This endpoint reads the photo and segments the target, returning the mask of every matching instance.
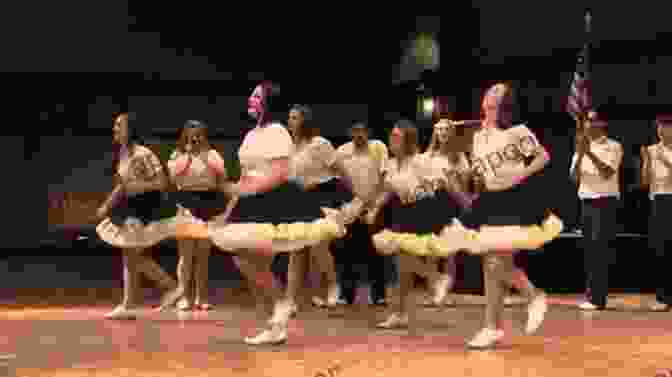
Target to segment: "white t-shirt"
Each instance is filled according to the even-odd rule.
[[[164,174],[161,163],[157,156],[147,147],[140,145],[136,145],[133,149],[132,154],[121,159],[117,167],[117,171],[118,175],[127,182],[133,182],[140,181],[145,182],[152,181],[162,174]],[[138,194],[130,192],[131,195]]]
[[[385,186],[389,189],[398,194],[405,195],[417,191],[419,186],[421,186],[421,178],[426,171],[427,170],[423,163],[426,162],[420,154],[417,154],[400,169],[398,159],[396,158],[389,159],[383,168],[384,180]]]
[[[431,181],[445,180],[446,176],[446,171],[450,172],[455,171],[466,171],[469,167],[469,163],[464,154],[460,154],[459,160],[455,163],[445,156],[438,153],[426,152],[419,156],[423,170],[421,175],[425,178]]]
[[[602,161],[617,172],[608,179],[604,179],[599,173],[599,171],[590,158],[584,155],[582,162],[581,171],[576,174],[581,174],[578,195],[580,199],[591,199],[607,197],[620,197],[619,178],[620,174],[619,169],[622,162],[623,154],[623,149],[620,143],[607,137],[604,137],[591,141],[590,150]],[[570,170],[573,171],[578,161],[578,155],[574,153]]]
[[[522,175],[525,168],[525,163],[524,159],[533,155],[539,146],[539,142],[533,132],[524,125],[518,125],[507,129],[489,128],[482,128],[474,133],[473,147],[471,159],[473,168],[484,176],[486,188],[492,188],[493,181],[497,179],[512,180]]]
[[[659,194],[672,194],[672,172],[661,160],[660,151],[662,151],[663,155],[668,161],[672,161],[672,149],[665,147],[661,143],[649,146],[647,148],[651,157],[651,167],[652,173],[650,187],[650,198],[652,199]]]
[[[204,156],[193,157],[187,171],[177,174],[178,160],[189,158],[188,154],[175,150],[167,164],[169,174],[171,178],[175,183],[179,190],[198,191],[210,189],[217,184],[218,171],[223,172],[225,168],[224,161],[219,153],[214,149],[210,149],[208,152],[203,152]]]
[[[271,160],[282,158],[288,158],[294,153],[294,145],[290,135],[284,126],[278,123],[273,123],[262,127],[255,127],[246,134],[240,147],[238,153],[241,169],[241,176],[269,176],[272,172]]]
[[[299,177],[303,178],[306,183],[315,183],[327,180],[334,176],[331,170],[335,157],[335,149],[331,143],[323,137],[317,136],[301,146],[296,146],[293,154],[290,160],[290,176]]]
[[[367,152],[358,154],[352,141],[340,146],[336,152],[336,159],[342,160],[347,174],[352,180],[354,194],[363,197],[367,197],[376,191],[380,182],[382,170],[389,157],[387,148],[384,143],[378,140],[369,140]]]

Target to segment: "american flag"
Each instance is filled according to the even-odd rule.
[[[582,50],[578,55],[576,68],[571,85],[567,103],[567,111],[571,114],[574,119],[578,119],[581,114],[585,114],[592,106],[589,57],[590,44],[585,44]]]

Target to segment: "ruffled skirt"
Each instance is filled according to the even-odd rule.
[[[457,221],[442,230],[440,243],[449,244],[461,244],[466,251],[477,254],[489,252],[507,252],[519,250],[538,250],[545,244],[558,237],[563,229],[563,224],[560,218],[550,212],[553,202],[552,198],[553,192],[546,195],[552,187],[544,184],[544,174],[539,174],[529,178],[523,183],[509,190],[498,192],[484,192],[475,202],[471,209],[467,212]]]
[[[411,205],[403,205],[396,194],[386,204],[381,213],[383,217],[384,230],[373,235],[373,243],[379,253],[386,255],[404,253],[419,256],[448,256],[456,253],[461,249],[452,247],[443,243],[437,243],[437,235],[443,227],[459,215],[461,209],[454,197],[445,192],[438,192],[432,197],[419,200]]]
[[[260,242],[271,241],[272,251],[276,253],[297,251],[307,247],[316,245],[321,242],[345,236],[345,228],[341,222],[323,214],[320,207],[321,201],[320,197],[304,191],[301,186],[294,183],[286,183],[269,192],[240,198],[228,218],[228,224],[209,223],[208,227],[210,238],[217,247],[225,251],[252,250],[258,247]]]
[[[126,198],[118,205],[110,211],[109,216],[96,227],[97,234],[103,241],[115,247],[124,248],[143,248],[150,247],[166,239],[173,237],[178,224],[192,221],[189,216],[178,212],[174,202],[166,198],[163,192],[157,191],[151,191]]]
[[[189,210],[190,213],[197,218],[205,221],[209,221],[216,216],[225,212],[229,199],[223,192],[217,191],[176,191],[169,194],[169,200]]]

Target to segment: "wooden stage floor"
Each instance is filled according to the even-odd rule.
[[[155,313],[148,306],[138,321],[109,321],[101,318],[118,299],[119,292],[39,290],[19,293],[15,300],[4,300],[0,310],[0,362],[6,362],[5,375],[58,377],[67,376],[153,377],[174,376],[329,376],[333,377],[416,376],[563,376],[645,376],[654,377],[659,371],[672,368],[672,312],[652,313],[642,309],[641,304],[650,298],[637,295],[614,295],[606,312],[582,313],[572,305],[578,302],[579,296],[552,296],[546,322],[535,336],[522,336],[521,328],[525,317],[525,306],[511,306],[506,313],[508,335],[496,350],[472,351],[466,349],[464,344],[481,326],[484,300],[481,296],[456,295],[457,306],[441,309],[420,308],[415,331],[399,330],[375,330],[373,324],[385,318],[387,309],[358,305],[323,312],[304,304],[297,318],[291,321],[289,342],[283,346],[248,347],[242,343],[242,337],[254,333],[266,318],[255,309],[247,295],[234,290],[217,293],[212,301],[217,304],[216,310],[208,313]]]

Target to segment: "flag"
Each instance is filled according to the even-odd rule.
[[[567,111],[571,114],[574,119],[578,119],[582,115],[592,108],[591,84],[590,77],[590,71],[589,58],[590,46],[587,42],[578,56],[576,68],[570,88],[570,91],[567,102]]]

